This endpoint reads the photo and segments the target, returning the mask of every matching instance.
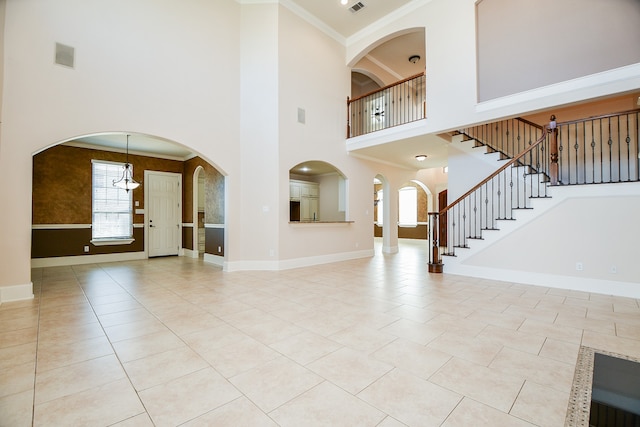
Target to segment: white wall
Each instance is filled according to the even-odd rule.
[[[526,283],[533,278],[549,286],[562,287],[602,293],[631,296],[636,298],[640,296],[640,265],[637,261],[637,246],[640,239],[640,229],[637,225],[637,214],[640,210],[640,183],[625,183],[584,186],[554,187],[550,191],[555,206],[483,250],[465,259],[462,266],[472,273],[477,273],[483,270],[496,278],[496,271],[502,271],[505,279]],[[582,263],[583,270],[576,270],[576,263]]]

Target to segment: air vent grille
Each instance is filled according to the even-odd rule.
[[[58,43],[56,43],[55,50],[55,63],[61,65],[72,68],[74,67],[74,49],[73,47]]]
[[[362,2],[358,2],[348,9],[353,13],[355,13],[359,11],[365,7],[365,6]]]

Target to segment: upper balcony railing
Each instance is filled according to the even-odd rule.
[[[426,117],[426,96],[425,73],[421,73],[353,99],[347,98],[348,111],[347,126],[347,138],[354,137],[423,119]]]

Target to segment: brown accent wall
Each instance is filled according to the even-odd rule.
[[[33,156],[33,203],[32,224],[91,224],[92,220],[92,159],[119,162],[124,162],[126,157],[124,153],[119,153],[60,145],[57,145]],[[129,161],[133,166],[134,178],[142,183],[145,170],[179,173],[183,174],[183,162],[136,155],[129,155]],[[138,202],[138,206],[133,208],[144,208],[144,184],[133,191],[133,200]],[[133,223],[143,223],[144,215],[134,215]]]
[[[90,228],[84,228],[82,229],[36,229],[32,230],[32,258],[41,258],[104,254],[135,252],[139,252],[144,251],[144,228],[134,228],[133,233],[134,242],[130,244],[120,245],[95,246],[89,243],[92,237],[92,232]],[[84,252],[84,246],[88,246],[90,252]]]
[[[224,256],[224,228],[205,228],[205,251],[206,253],[220,256]],[[222,248],[219,252],[218,247]]]

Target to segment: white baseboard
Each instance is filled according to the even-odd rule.
[[[252,270],[272,271],[283,270],[306,267],[330,263],[370,257],[374,256],[374,249],[356,251],[315,256],[290,259],[286,260],[260,261],[246,261],[224,262],[224,270],[228,272]]]
[[[41,258],[31,259],[31,268],[37,268],[88,264],[126,261],[147,259],[146,253],[141,251],[142,252],[132,252],[108,254],[86,255],[61,257]]]
[[[0,304],[8,302],[12,302],[25,300],[29,300],[34,298],[33,291],[33,284],[34,283],[30,282],[26,284],[17,285],[13,285],[0,287]]]
[[[216,255],[205,253],[203,258],[204,262],[214,264],[223,267],[224,265],[224,257]]]
[[[572,290],[640,299],[640,284],[636,283],[606,280],[580,277],[556,275],[550,274],[473,266],[451,263],[447,263],[445,258],[444,273],[449,274],[454,274],[466,276],[546,287]]]
[[[183,256],[191,258],[197,258],[199,257],[199,253],[198,250],[184,249],[183,250]]]

